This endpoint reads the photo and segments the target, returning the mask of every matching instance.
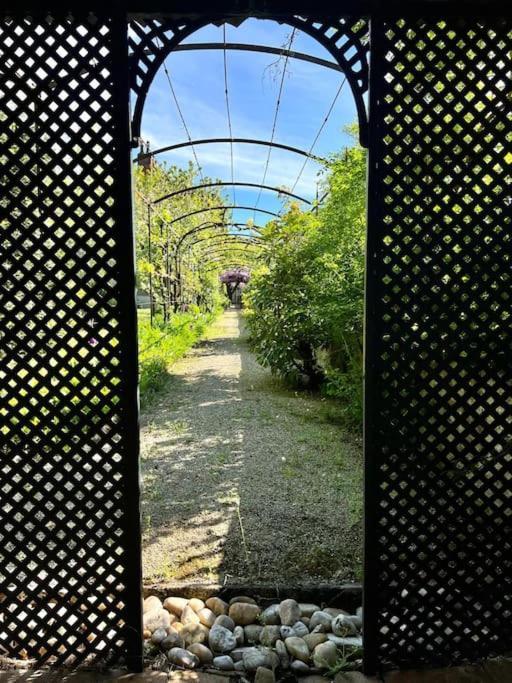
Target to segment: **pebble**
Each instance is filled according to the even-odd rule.
[[[318,644],[314,650],[313,655],[313,663],[320,668],[331,668],[336,664],[338,657],[338,653],[337,648],[334,642],[328,640],[326,642]]]
[[[291,663],[290,668],[294,673],[298,674],[302,674],[309,673],[310,669],[309,666],[302,661],[297,659],[298,660],[295,660]]]
[[[210,629],[199,623],[185,624],[180,632],[180,634],[186,646],[193,643],[201,643],[203,644],[208,642]]]
[[[200,623],[200,619],[198,615],[192,608],[188,603],[183,610],[180,619],[182,624],[186,625],[191,624],[196,624]]]
[[[356,629],[361,630],[362,628],[362,618],[356,615],[350,615],[348,618],[350,619],[356,628]]]
[[[266,608],[261,614],[259,618],[260,622],[265,625],[278,625],[281,623],[280,621],[279,604],[273,604]]]
[[[206,607],[210,609],[216,616],[228,614],[229,605],[225,601],[218,597],[211,597],[206,600]]]
[[[213,666],[219,670],[232,671],[234,668],[234,663],[231,657],[227,655],[218,656],[213,658]]]
[[[305,624],[309,629],[310,619],[309,617],[308,617],[301,617],[301,622]]]
[[[233,633],[234,635],[236,640],[237,646],[241,646],[244,645],[245,639],[245,635],[244,628],[241,626],[236,626],[234,629]]]
[[[177,647],[170,650],[167,655],[169,660],[173,663],[186,668],[196,668],[200,662],[198,657],[192,653],[182,648]]]
[[[260,633],[260,643],[265,646],[270,647],[274,646],[275,642],[280,639],[280,627],[277,625],[269,625],[263,627]]]
[[[256,671],[258,667],[271,668],[271,669],[278,665],[279,660],[276,654],[267,648],[249,648],[244,652],[242,660],[247,671]]]
[[[298,637],[304,637],[304,636],[309,634],[309,630],[307,626],[301,621],[298,621],[292,626],[293,634],[294,635]]]
[[[275,649],[280,661],[280,666],[282,669],[286,669],[289,667],[290,661],[288,653],[285,644],[282,640],[278,640],[275,644]]]
[[[165,599],[163,604],[163,608],[179,617],[186,606],[188,602],[188,600],[184,598],[174,597],[169,597]]]
[[[291,626],[282,626],[281,625],[280,630],[281,639],[285,640],[285,639],[289,637],[292,637],[296,634]]]
[[[316,611],[321,611],[319,606],[314,604],[308,603],[299,603],[299,608],[301,613],[301,617],[306,617],[310,618]]]
[[[290,655],[306,663],[309,661],[310,653],[309,648],[305,641],[301,638],[293,636],[285,639],[285,644],[287,649]]]
[[[275,676],[273,671],[267,668],[261,667],[257,667],[256,674],[254,679],[254,683],[275,683]]]
[[[232,598],[231,598],[229,602],[230,607],[231,605],[235,603],[243,603],[257,605],[256,601],[252,598],[247,596],[236,596]]]
[[[207,627],[212,627],[216,620],[216,616],[213,611],[208,608],[204,607],[197,611],[197,615],[199,619],[200,623]]]
[[[333,618],[338,616],[339,615],[343,615],[348,616],[349,614],[348,612],[344,610],[339,608],[326,607],[321,611],[323,611],[328,614],[330,614]]]
[[[281,624],[291,626],[295,623],[300,620],[301,614],[300,608],[298,603],[293,599],[286,599],[279,604],[279,612]]]
[[[311,617],[309,626],[311,631],[317,627],[321,627],[324,632],[331,631],[332,616],[327,613],[323,611],[317,611]]]
[[[184,645],[183,639],[179,633],[171,629],[164,639],[161,644],[161,648],[166,651],[176,647],[183,647]]]
[[[151,631],[147,630],[149,629],[144,629],[143,632],[143,636],[144,640],[151,638]]]
[[[356,615],[362,619],[363,619],[363,609],[362,607],[358,607],[356,610]]]
[[[245,672],[245,668],[244,664],[242,660],[241,660],[234,662],[234,670],[240,672]]]
[[[328,640],[334,643],[340,647],[362,647],[362,637],[358,636],[354,637],[340,637],[335,635],[329,632],[327,635]]]
[[[144,629],[152,632],[152,633],[158,629],[167,629],[170,625],[169,613],[164,609],[154,609],[143,614],[143,623]]]
[[[191,598],[188,603],[188,606],[196,612],[198,612],[205,607],[205,603],[201,599],[195,598]]]
[[[214,625],[210,631],[208,640],[210,648],[213,652],[222,654],[232,651],[236,646],[236,639],[231,630],[219,625]]]
[[[243,657],[244,652],[254,649],[254,648],[246,646],[247,647],[238,647],[234,649],[234,650],[230,652],[230,655],[235,662],[240,661],[244,658]]]
[[[154,610],[161,610],[163,607],[161,600],[156,596],[151,595],[146,598],[143,603],[143,613],[148,612]]]
[[[229,617],[231,617],[236,624],[244,626],[251,624],[257,619],[260,613],[260,609],[257,605],[248,603],[237,602],[232,604],[229,609]]]
[[[184,627],[184,626],[181,622],[177,621],[177,622],[171,624],[170,629],[171,630],[173,630],[179,633],[181,633],[181,632]]]
[[[245,639],[247,643],[258,643],[259,641],[261,631],[263,627],[255,624],[253,624],[244,627]]]
[[[221,626],[228,629],[228,630],[233,631],[235,627],[235,623],[232,618],[226,615],[219,615],[214,622],[214,626],[220,625]]]
[[[152,643],[156,645],[160,645],[162,641],[166,638],[167,634],[167,630],[163,628],[157,628],[152,634],[151,639]]]
[[[200,643],[193,643],[188,646],[188,651],[195,655],[199,660],[202,665],[209,666],[213,663],[213,655],[209,648],[204,645]]]
[[[325,642],[329,639],[325,633],[311,633],[303,637],[304,640],[307,644],[310,650],[313,651],[318,644]]]
[[[332,620],[331,627],[333,634],[337,636],[344,637],[348,636],[357,635],[357,629],[348,615],[340,614]]]

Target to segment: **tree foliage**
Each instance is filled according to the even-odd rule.
[[[355,146],[330,159],[324,183],[329,193],[325,206],[303,213],[296,204],[290,204],[281,218],[267,225],[262,236],[268,245],[264,264],[254,270],[245,295],[252,343],[260,361],[277,373],[295,381],[306,381],[309,386],[346,400],[347,413],[353,423],[360,421],[361,401],[362,339],[364,275],[366,166],[364,149]]]

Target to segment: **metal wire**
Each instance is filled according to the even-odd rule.
[[[346,81],[346,75],[342,81],[333,99],[326,115],[323,120],[321,125],[315,136],[314,140],[308,150],[308,155],[305,159],[300,169],[297,177],[292,187],[291,192],[295,192],[294,191],[303,173],[313,149],[317,142],[331,115],[335,105]]]
[[[167,67],[165,59],[163,62],[163,67],[172,96],[177,110],[179,115],[186,135],[191,147],[201,180],[204,182],[204,177],[202,171],[193,142],[190,132],[187,125],[180,105]]]
[[[230,141],[230,152],[231,174],[231,180],[234,184],[234,168],[233,145],[232,139],[233,137],[229,100],[229,90],[228,86],[227,63],[226,38],[226,26],[224,23],[223,28],[223,55],[224,73],[225,95],[227,116]],[[232,190],[233,198],[233,203],[236,204],[236,191],[234,186]]]
[[[286,77],[287,67],[290,54],[286,53],[278,94],[272,128],[271,139],[271,143],[273,143],[275,134],[276,127],[281,101],[285,77]],[[266,180],[272,148],[273,147],[269,146],[264,171],[262,182],[261,184],[264,185]],[[287,47],[288,51],[291,47],[295,37],[296,29],[294,28],[290,36]],[[260,188],[253,211],[255,212],[259,204],[262,192]]]

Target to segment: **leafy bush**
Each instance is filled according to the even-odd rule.
[[[268,224],[263,234],[268,246],[265,265],[252,271],[251,280],[246,290],[245,299],[252,345],[261,363],[268,366],[277,374],[343,400],[345,417],[353,425],[360,424],[362,400],[362,339],[364,287],[365,214],[366,163],[364,150],[355,146],[330,161],[325,184],[330,193],[327,202],[317,213],[300,211],[297,205],[292,204],[280,219]]]
[[[169,376],[168,369],[171,364],[186,353],[201,336],[217,314],[216,312],[204,313],[196,306],[191,306],[187,313],[177,313],[172,315],[169,322],[165,323],[160,319],[155,320],[151,328],[148,311],[142,311],[139,317],[138,331],[139,337],[139,351],[140,397],[142,407],[146,407],[151,401],[157,392],[163,388]]]

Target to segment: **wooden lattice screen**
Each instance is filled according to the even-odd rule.
[[[512,220],[512,98],[511,82],[512,26],[499,19],[373,20],[371,37],[370,108],[370,230],[368,250],[366,432],[367,443],[365,628],[367,666],[451,663],[512,650],[512,454],[511,450],[512,364]]]
[[[37,659],[39,663],[75,665],[126,660],[137,666],[141,652],[135,330],[130,198],[128,118],[126,20],[89,13],[0,18],[0,199],[2,304],[0,389],[1,395],[0,498],[0,654]]]

